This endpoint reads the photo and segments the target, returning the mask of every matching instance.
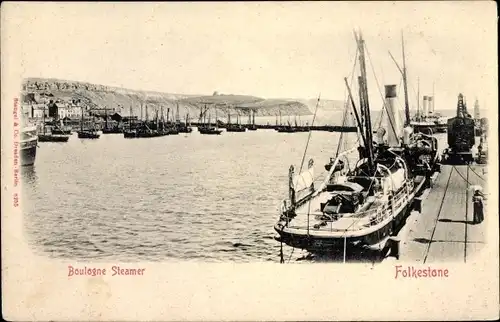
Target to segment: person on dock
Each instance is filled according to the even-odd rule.
[[[472,198],[473,204],[473,224],[477,224],[482,222],[484,219],[484,206],[483,202],[485,198],[484,194],[482,192],[482,188],[479,186],[477,186],[472,189],[474,189],[474,193]]]

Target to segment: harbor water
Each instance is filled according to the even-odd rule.
[[[271,130],[248,131],[244,133],[224,133],[219,136],[200,135],[195,128],[194,133],[145,139],[124,139],[122,134],[106,134],[95,140],[80,140],[74,133],[67,143],[39,143],[35,166],[24,170],[22,203],[26,236],[35,251],[50,256],[80,260],[153,261],[199,260],[205,262],[231,261],[236,262],[279,261],[279,243],[274,240],[275,233],[273,228],[278,216],[278,208],[288,192],[288,169],[292,163],[299,169],[309,133],[281,133]],[[324,165],[336,151],[340,133],[326,132],[312,132],[305,163],[313,157],[317,173],[324,172]],[[357,138],[352,132],[348,137],[351,147]]]
[[[253,262],[258,261],[279,261],[280,244],[274,240],[275,233],[273,227],[277,220],[279,207],[288,194],[288,169],[293,163],[298,173],[309,135],[312,135],[304,162],[304,168],[310,158],[314,158],[316,176],[325,175],[324,166],[336,152],[341,133],[323,132],[279,133],[273,130],[261,130],[238,133],[223,132],[220,136],[203,136],[195,129],[192,133],[144,139],[124,139],[122,134],[102,134],[98,140],[81,140],[74,133],[67,143],[39,143],[35,166],[24,169],[22,201],[25,233],[34,251],[50,256],[82,260],[153,261]],[[355,146],[357,141],[356,133],[344,133],[345,143],[339,150]],[[324,124],[341,124],[342,113],[333,113]],[[296,259],[303,255],[297,249],[290,259]],[[445,140],[440,139],[440,150],[445,148]],[[285,256],[290,253],[292,249],[285,249]],[[273,122],[269,119],[258,123]]]

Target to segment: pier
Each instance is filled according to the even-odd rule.
[[[486,212],[482,223],[473,223],[473,206],[472,197],[474,193],[471,186],[481,186],[486,196],[486,174],[482,170],[487,168],[481,165],[459,166],[444,165],[430,190],[424,192],[420,213],[413,211],[405,226],[398,235],[401,241],[400,254],[400,259],[406,261],[414,261],[420,263],[453,262],[467,262],[473,259],[474,255],[479,252],[486,242],[485,234],[487,225],[491,220]],[[487,207],[485,202],[485,212]]]

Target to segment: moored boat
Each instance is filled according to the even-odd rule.
[[[210,120],[210,113],[208,116],[208,123],[204,123],[200,126],[198,126],[198,130],[200,134],[209,135],[219,135],[222,133],[222,129],[221,131],[218,126],[217,113],[217,108],[215,108],[215,127],[212,126]],[[204,119],[204,114],[209,110],[205,107],[205,111],[202,111],[202,115]]]
[[[420,133],[414,133],[410,123],[406,84],[406,66],[402,68],[405,88],[405,126],[399,125],[399,113],[396,107],[396,85],[385,85],[385,105],[390,125],[388,129],[382,128],[378,129],[374,141],[368,95],[364,41],[360,35],[356,35],[358,49],[360,70],[359,85],[359,114],[347,78],[344,79],[349,93],[350,106],[356,118],[358,133],[361,138],[358,146],[337,154],[327,165],[327,172],[324,180],[317,186],[315,180],[314,163],[311,159],[306,170],[302,172],[302,164],[298,175],[292,165],[289,171],[289,198],[282,203],[278,221],[273,227],[279,235],[276,239],[282,243],[314,253],[336,252],[347,247],[359,247],[380,250],[384,242],[392,235],[396,234],[404,223],[413,205],[413,201],[429,183],[431,175],[439,169],[439,158],[436,138]],[[352,156],[358,151],[357,163]]]
[[[255,111],[253,110],[252,109],[249,115],[249,122],[246,126],[246,129],[250,131],[256,131],[257,129],[257,127],[255,123]],[[251,121],[250,119],[251,116]]]
[[[112,127],[110,128],[103,128],[102,131],[103,134],[119,134],[123,133],[123,129],[122,129],[118,127]]]
[[[20,135],[20,152],[21,166],[30,166],[34,165],[36,158],[38,137],[37,130],[36,126],[29,125],[25,125],[21,128]]]
[[[38,137],[38,141],[41,142],[68,142],[69,138],[70,137],[62,135],[44,134],[39,134]]]
[[[63,135],[58,135],[53,133],[54,128],[58,121],[54,121],[54,126],[51,131],[51,133],[47,133],[46,131],[45,112],[45,106],[43,112],[42,125],[41,123],[42,129],[42,133],[38,133],[38,141],[41,142],[66,142],[69,140],[69,136]]]
[[[211,135],[220,135],[222,132],[222,130],[215,128],[217,127],[205,126],[200,126],[202,127],[198,127],[198,131],[202,134]]]
[[[80,130],[76,132],[79,139],[98,139],[101,135],[93,128],[88,129],[84,128],[84,118],[83,105],[81,108],[81,115]],[[91,128],[95,125],[90,125]]]
[[[77,133],[78,138],[83,139],[98,139],[100,136],[100,134],[95,131],[91,130],[78,130]]]

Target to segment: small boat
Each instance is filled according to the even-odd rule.
[[[228,124],[226,127],[226,131],[229,132],[246,132],[246,128],[243,126],[239,124]]]
[[[255,123],[255,112],[253,109],[251,112],[252,119],[250,123],[246,125],[247,130],[252,131],[256,131],[257,129],[257,127]],[[249,115],[249,122],[250,120],[250,113]]]
[[[217,127],[204,126],[203,127],[199,127],[198,130],[201,134],[214,135],[220,135],[222,132],[223,131],[216,128]]]
[[[291,126],[292,125],[287,125],[289,126],[282,126],[277,128],[276,131],[280,133],[293,133],[297,132],[297,130],[296,128]]]
[[[55,135],[71,135],[72,133],[72,131],[70,130],[64,130],[57,128],[53,128],[52,130],[51,128],[51,133]]]
[[[72,134],[72,130],[70,126],[65,126],[62,119],[60,121],[60,125],[58,126],[56,122],[53,128],[52,126],[51,132],[52,134],[57,135],[70,135]]]
[[[45,105],[43,110],[42,129],[42,133],[38,135],[38,141],[41,142],[68,142],[69,138],[69,136],[61,135],[57,135],[53,133],[53,127],[51,133],[46,133],[45,111]],[[55,121],[55,124],[57,124],[57,121]]]
[[[189,113],[186,114],[184,122],[181,122],[179,116],[179,104],[177,101],[176,106],[177,109],[176,114],[176,129],[178,132],[179,133],[191,133],[193,130],[189,122]]]
[[[186,125],[187,124],[180,123],[178,127],[177,128],[178,132],[181,133],[190,133],[192,132],[192,128]]]
[[[173,125],[175,126],[172,126],[166,129],[166,134],[169,135],[178,135],[180,132],[178,128],[177,129],[177,125]],[[187,131],[186,133],[188,133]]]
[[[81,130],[77,131],[78,138],[83,139],[97,139],[101,136],[96,131],[90,130]]]
[[[237,115],[237,123],[235,124],[231,124],[231,118],[229,113],[228,115],[228,122],[226,126],[226,131],[229,132],[246,132],[246,128],[240,124],[239,119],[239,115]]]
[[[111,127],[108,126],[108,118],[107,109],[106,107],[104,108],[105,112],[105,124],[103,128],[102,129],[102,133],[105,134],[119,134],[123,133],[123,129],[121,128],[117,125],[115,125]]]
[[[117,127],[113,127],[111,128],[103,128],[102,131],[103,134],[119,134],[123,133],[123,130],[121,128]]]
[[[203,125],[198,127],[198,132],[199,130],[200,134],[211,135],[220,135],[222,132],[222,130],[219,130],[218,126],[217,117],[217,109],[215,109],[216,113],[216,116],[215,127],[212,127],[210,121],[210,113],[208,116],[208,123],[204,124]]]
[[[95,129],[84,129],[84,118],[83,105],[81,108],[81,116],[80,129],[77,133],[79,139],[99,139],[100,135]]]

